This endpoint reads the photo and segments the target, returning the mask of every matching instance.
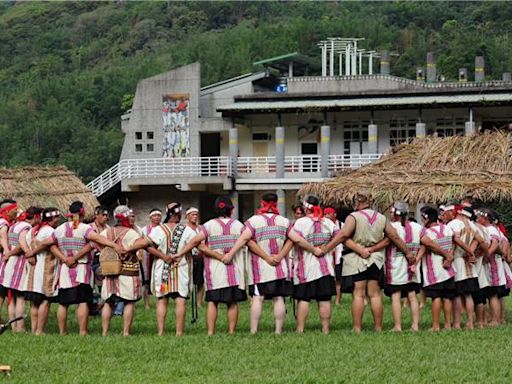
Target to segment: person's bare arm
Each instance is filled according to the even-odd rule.
[[[39,253],[50,246],[56,243],[52,236],[49,237],[40,242],[28,252],[27,253],[29,256],[33,256]]]
[[[310,243],[301,236],[293,229],[291,229],[288,234],[288,238],[292,241],[298,246],[311,253],[318,257],[325,255],[325,253],[317,247]]]
[[[35,265],[36,261],[35,259],[35,255],[30,255],[27,253],[31,250],[26,238],[29,231],[28,229],[21,231],[19,235],[19,245],[28,262],[32,265]]]
[[[93,247],[91,244],[92,243],[87,243],[86,245],[75,254],[73,258],[74,258],[75,262],[76,262],[88,254],[92,251]]]
[[[244,246],[252,239],[252,233],[250,229],[246,228],[242,233],[235,243],[234,245],[226,255],[227,256],[231,258]],[[252,252],[256,254],[258,253],[254,252]]]
[[[416,255],[416,264],[419,264],[426,253],[426,247],[424,245],[420,245],[420,247]]]
[[[420,244],[431,250],[433,252],[441,256],[446,259],[451,259],[453,258],[453,254],[444,250],[434,241],[429,237],[425,235],[423,236],[422,236],[420,240]]]
[[[324,254],[329,252],[333,250],[339,244],[344,242],[351,237],[355,230],[356,224],[355,219],[349,215],[346,219],[344,223],[343,227],[329,242],[321,247]]]
[[[377,252],[385,248],[389,245],[391,244],[391,242],[389,238],[386,237],[374,245],[370,247],[367,248],[371,254],[372,253]],[[346,246],[348,241],[346,242],[345,243]]]
[[[248,247],[251,252],[261,258],[271,266],[275,266],[279,264],[277,260],[277,258],[273,258],[272,256],[267,254],[254,240],[250,240],[247,244]]]
[[[182,250],[177,253],[177,254],[173,257],[178,258],[182,257],[191,252],[194,248],[198,248],[199,249],[198,247],[206,238],[203,232],[200,232],[195,236],[184,246]]]
[[[170,263],[172,259],[171,255],[166,255],[157,248],[158,247],[152,246],[150,246],[146,248],[147,252],[148,252],[155,257],[159,259],[161,259],[166,263]]]
[[[203,255],[217,260],[221,262],[224,262],[224,255],[221,254],[215,251],[210,249],[206,244],[202,243],[200,243],[197,247],[197,248]]]
[[[455,234],[454,234],[453,238],[453,242],[458,246],[464,250],[468,256],[473,257],[474,257],[473,251],[470,248],[464,241],[463,242],[459,235]]]
[[[8,252],[9,248],[8,242],[8,238],[7,233],[8,233],[8,229],[7,224],[0,229],[0,248],[4,254]]]
[[[114,249],[119,255],[126,253],[126,250],[120,245],[93,231],[89,232],[87,240],[89,241],[93,241],[97,243],[106,247],[110,247]]]
[[[294,245],[293,241],[292,241],[289,239],[287,239],[284,244],[277,256],[275,258],[277,262],[280,262],[283,258],[287,256],[293,247]]]

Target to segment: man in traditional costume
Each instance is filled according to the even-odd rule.
[[[44,240],[29,252],[33,256],[53,244],[58,245],[57,255],[61,261],[58,274],[58,304],[57,317],[60,334],[67,334],[67,315],[69,305],[78,305],[77,314],[80,335],[88,335],[88,322],[89,306],[93,298],[93,289],[92,255],[90,251],[83,255],[80,251],[85,247],[90,247],[89,242],[93,242],[114,248],[118,254],[122,254],[126,251],[119,245],[95,232],[91,226],[83,223],[85,212],[82,202],[76,201],[70,204],[68,217],[69,221],[58,226],[50,238]]]
[[[197,290],[197,303],[199,307],[202,307],[203,302],[204,290],[204,258],[195,247],[192,251],[193,261],[193,266],[192,270],[193,276],[193,283]],[[187,225],[198,234],[200,230],[199,221],[199,211],[196,207],[191,207],[186,211],[185,216],[187,221]]]
[[[51,302],[56,299],[57,292],[56,285],[57,287],[58,258],[53,255],[52,250],[55,251],[55,245],[53,245],[50,250],[44,250],[40,252],[33,258],[29,259],[27,266],[27,272],[24,279],[23,288],[25,299],[31,302],[31,323],[32,333],[39,335],[44,334],[49,312]],[[32,246],[51,237],[59,224],[61,217],[60,211],[56,208],[53,207],[42,210],[42,224],[34,226],[27,235],[27,243]]]
[[[150,305],[150,301],[149,299],[151,291],[150,287],[152,266],[154,257],[146,250],[142,250],[143,259],[141,263],[142,269],[143,288],[144,308],[149,309]],[[162,218],[162,212],[159,208],[154,208],[149,211],[149,223],[145,226],[141,230],[144,236],[149,236],[155,228],[156,228],[161,224]]]
[[[0,201],[0,321],[1,317],[3,304],[8,295],[8,289],[3,284],[4,277],[7,260],[4,259],[3,254],[9,251],[8,234],[9,228],[15,222],[18,208],[16,201],[9,199]]]

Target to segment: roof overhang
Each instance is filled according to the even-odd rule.
[[[318,110],[343,110],[378,109],[382,108],[393,109],[408,107],[412,107],[433,108],[441,106],[474,105],[491,105],[512,104],[512,92],[506,93],[468,94],[460,95],[437,95],[372,97],[352,98],[320,99],[292,100],[246,101],[238,102],[218,107],[217,111],[227,114],[248,113],[283,112],[290,112]]]

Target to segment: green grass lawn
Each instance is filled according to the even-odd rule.
[[[270,307],[267,303],[259,335],[248,334],[248,303],[242,304],[238,334],[231,336],[226,334],[225,308],[219,312],[218,333],[212,337],[206,336],[204,309],[200,310],[200,319],[194,326],[187,322],[186,335],[180,338],[173,336],[173,308],[169,308],[168,333],[165,337],[156,337],[154,301],[151,310],[145,311],[139,303],[132,336],[126,339],[121,336],[122,318],[114,317],[111,335],[106,338],[100,336],[100,317],[92,318],[90,324],[91,335],[84,338],[77,336],[77,327],[75,315],[69,317],[69,336],[62,337],[57,334],[56,320],[53,313],[48,328],[48,335],[39,337],[28,334],[13,334],[9,331],[0,336],[0,365],[11,365],[13,372],[10,378],[0,377],[0,382],[93,383],[97,382],[150,383],[206,382],[211,383],[285,383],[449,383],[512,383],[512,324],[495,329],[442,332],[436,335],[426,330],[430,327],[430,305],[422,311],[422,332],[396,334],[386,331],[379,334],[372,331],[370,313],[368,307],[365,316],[365,331],[360,335],[354,335],[350,330],[350,296],[345,296],[342,305],[334,308],[331,335],[322,335],[316,308],[312,311],[305,335],[293,334],[293,320],[290,306],[285,334],[274,336]],[[392,329],[390,302],[385,300],[385,330]],[[404,313],[404,329],[409,327],[408,313]],[[512,299],[507,303],[512,309]]]

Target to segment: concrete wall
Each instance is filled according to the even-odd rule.
[[[121,159],[134,158],[157,158],[162,157],[162,144],[164,136],[162,113],[162,96],[169,94],[184,93],[189,94],[190,156],[199,156],[199,126],[200,66],[198,62],[164,73],[143,80],[138,83],[133,106],[129,119],[122,126],[125,138],[121,155]],[[154,152],[147,151],[147,144],[153,144]],[[136,144],[142,144],[142,152],[136,152]],[[136,139],[136,132],[142,132],[142,140]],[[153,132],[153,139],[148,139],[148,132]]]
[[[215,92],[203,94],[200,98],[200,118],[215,117],[221,117],[221,113],[217,112],[216,110],[218,106],[229,104],[234,102],[234,96],[239,95],[245,94],[249,94],[253,93],[253,86],[252,82],[248,81],[248,82]]]
[[[375,91],[410,90],[421,89],[421,83],[410,80],[402,79],[390,76],[370,75],[358,76],[353,78],[333,77],[324,77],[316,76],[292,78],[288,80],[288,94],[299,93],[309,93],[314,94],[320,92],[352,92]]]
[[[133,192],[125,194],[128,199],[129,206],[135,210],[136,218],[136,224],[142,227],[147,224],[149,220],[148,215],[150,210],[154,208],[160,208],[162,211],[165,218],[165,208],[168,203],[173,202],[181,202],[184,208],[185,209],[192,206],[199,208],[199,192],[182,192],[177,190],[172,186],[142,186],[138,192]]]

